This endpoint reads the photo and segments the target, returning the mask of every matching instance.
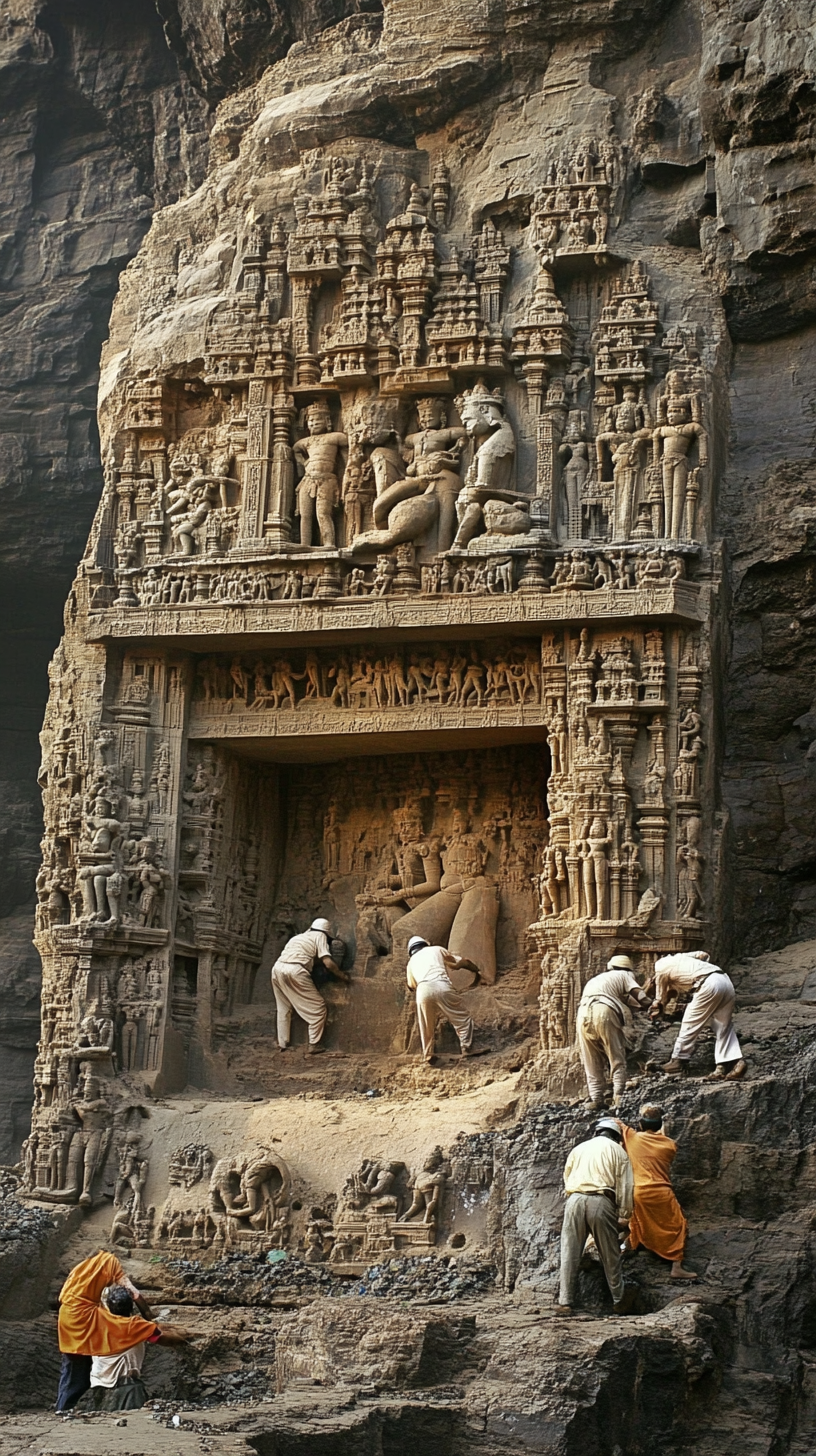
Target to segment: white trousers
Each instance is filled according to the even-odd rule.
[[[741,1059],[742,1055],[737,1035],[732,1022],[735,990],[730,978],[722,972],[712,972],[695,993],[685,1010],[672,1055],[674,1059],[688,1060],[703,1029],[712,1021],[716,1033],[715,1062],[719,1064]]]
[[[455,989],[446,977],[421,983],[416,989],[416,1007],[423,1057],[426,1061],[433,1055],[436,1023],[440,1016],[452,1025],[463,1049],[469,1048],[473,1040],[474,1024],[465,1006],[461,993]]]
[[[321,1041],[327,1018],[327,1006],[316,987],[308,970],[293,963],[277,962],[271,970],[271,981],[277,1008],[277,1037],[279,1045],[284,1046],[289,1044],[293,1011],[308,1024],[309,1043],[313,1045]]]
[[[626,1085],[626,1049],[623,1025],[619,1014],[612,1007],[600,1002],[579,1003],[576,1024],[576,1034],[579,1053],[586,1077],[589,1094],[593,1101],[600,1100],[604,1094],[610,1073],[614,1094],[622,1093]]]

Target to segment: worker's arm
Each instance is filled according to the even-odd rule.
[[[124,1272],[123,1270],[119,1281],[130,1294],[137,1308],[144,1319],[153,1321],[154,1317],[149,1305],[141,1292],[136,1287]]]
[[[321,958],[321,962],[333,977],[346,983],[350,983],[352,979],[351,975],[339,967],[330,954]]]
[[[481,972],[479,968],[473,961],[466,957],[459,956],[449,951],[445,951],[444,956],[446,961],[450,966],[464,969],[477,976],[481,980]]]
[[[616,1191],[617,1211],[619,1220],[626,1222],[630,1220],[633,1212],[634,1186],[632,1166],[628,1155],[621,1149],[623,1155],[619,1160],[616,1181]]]
[[[179,1346],[187,1343],[196,1337],[196,1333],[179,1326],[169,1325],[161,1325],[156,1343],[171,1346]]]

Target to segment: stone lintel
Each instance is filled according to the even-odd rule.
[[[110,609],[89,614],[86,637],[89,642],[111,639],[187,639],[187,645],[213,651],[222,639],[248,638],[257,646],[265,639],[281,642],[288,637],[301,642],[316,641],[331,634],[349,633],[352,639],[364,632],[429,633],[435,636],[454,635],[457,628],[515,635],[521,630],[573,622],[578,627],[590,622],[626,623],[645,618],[694,623],[705,620],[704,600],[697,584],[684,581],[650,589],[610,589],[590,591],[517,592],[499,596],[415,597],[324,601],[289,601],[247,605],[204,604],[195,606]]]

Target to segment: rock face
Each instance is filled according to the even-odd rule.
[[[115,17],[93,0],[28,8],[19,0],[5,14],[3,78],[11,121],[4,146],[2,487],[6,501],[8,747],[1,787],[4,1140],[19,1146],[36,1018],[30,908],[44,971],[32,1128],[22,1150],[19,1193],[40,1209],[34,1274],[15,1246],[6,1259],[8,1320],[31,1314],[31,1368],[47,1369],[47,1277],[73,1222],[90,1219],[64,1257],[101,1237],[144,1256],[165,1302],[227,1309],[243,1367],[228,1363],[215,1321],[185,1367],[156,1367],[159,1392],[210,1403],[280,1394],[277,1422],[247,1415],[251,1448],[361,1450],[428,1449],[726,1453],[741,1412],[757,1450],[806,1456],[812,1385],[811,953],[803,949],[737,967],[751,1079],[741,1085],[652,1082],[674,1030],[626,1028],[637,1094],[664,1100],[682,1147],[675,1170],[705,1285],[677,1302],[645,1255],[633,1271],[639,1312],[630,1325],[601,1324],[609,1305],[591,1256],[580,1287],[587,1322],[569,1327],[543,1316],[557,1266],[563,1157],[585,1131],[574,1015],[583,984],[622,951],[646,974],[660,954],[706,946],[722,965],[816,933],[816,622],[814,520],[813,31],[801,7],[698,8],[682,3],[514,4],[142,0]],[[415,1016],[407,945],[416,934],[476,965],[448,1007],[470,1061],[450,1063],[455,1035]],[[268,983],[285,945],[320,914],[333,937],[288,952]],[[33,738],[63,597],[64,637],[52,657],[41,758]],[[334,967],[318,992],[292,969],[299,954]],[[327,1396],[315,1415],[297,1404],[298,1386],[319,1380]],[[304,1018],[326,1058],[300,1063]]]

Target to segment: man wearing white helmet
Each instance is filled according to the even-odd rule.
[[[624,1289],[619,1230],[632,1219],[634,1203],[634,1185],[632,1165],[624,1147],[620,1126],[614,1118],[600,1118],[593,1137],[577,1145],[568,1156],[564,1171],[566,1203],[561,1235],[560,1287],[556,1315],[570,1316],[576,1280],[588,1234],[593,1236],[612,1297],[614,1314],[627,1314],[631,1310],[632,1292]]]
[[[578,1008],[576,1024],[577,1044],[588,1087],[588,1101],[593,1108],[600,1109],[605,1105],[608,1074],[612,1074],[613,1106],[618,1105],[626,1084],[626,1049],[625,1040],[626,1008],[647,1010],[650,1002],[635,976],[633,964],[627,955],[616,954],[609,960],[607,971],[590,979],[585,985]]]
[[[323,1052],[322,1038],[327,1018],[327,1005],[311,977],[315,961],[320,961],[333,977],[347,983],[351,981],[350,975],[339,967],[332,957],[328,937],[333,932],[330,922],[322,917],[313,921],[309,930],[293,937],[286,943],[271,971],[271,981],[277,1008],[277,1035],[280,1051],[289,1050],[292,1012],[298,1014],[308,1025],[309,1051],[312,1055]]]
[[[450,1022],[459,1040],[463,1057],[473,1054],[474,1025],[457,985],[463,987],[479,979],[479,970],[470,960],[452,953],[442,947],[432,946],[421,936],[412,936],[408,942],[407,983],[416,993],[416,1005],[423,1061],[428,1064],[434,1062],[434,1042],[436,1023],[440,1016]]]

